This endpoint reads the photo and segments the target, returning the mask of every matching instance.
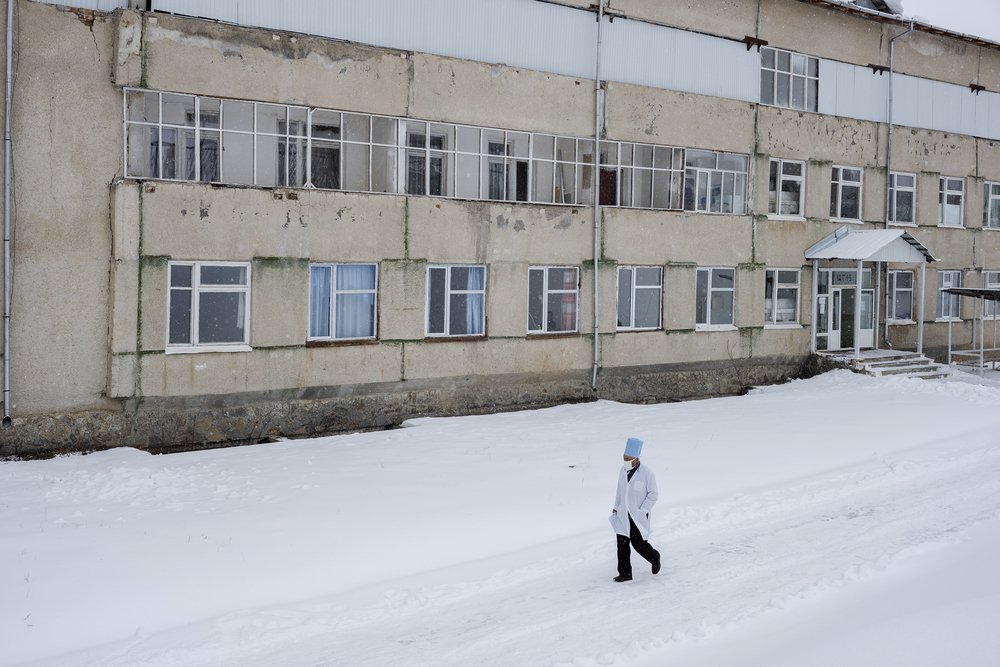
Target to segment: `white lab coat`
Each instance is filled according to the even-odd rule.
[[[616,533],[625,536],[630,536],[629,515],[634,521],[644,540],[648,540],[650,533],[650,524],[649,513],[658,498],[658,489],[654,474],[648,466],[640,464],[629,481],[627,471],[622,468],[619,473],[619,477],[614,504],[615,511],[612,515],[611,521]]]

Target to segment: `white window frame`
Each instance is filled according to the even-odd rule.
[[[653,266],[630,265],[618,267],[616,283],[616,331],[653,331],[661,329],[663,325],[663,267]],[[635,319],[636,295],[639,290],[648,291],[656,290],[659,307],[656,326],[644,327],[635,327]],[[630,310],[628,318],[629,324],[624,326],[617,324],[619,317],[621,305],[618,299],[623,270],[631,272],[630,289]],[[657,286],[647,285],[640,286],[636,284],[635,276],[637,269],[656,269],[659,274],[659,280]]]
[[[480,264],[433,264],[427,266],[425,282],[425,337],[430,338],[486,338],[486,293],[488,274],[486,265]],[[465,333],[451,334],[450,329],[450,316],[451,296],[459,294],[482,295],[483,305],[480,326],[482,333]],[[435,269],[445,269],[444,322],[445,331],[442,333],[430,332],[431,271]],[[452,270],[457,268],[478,268],[483,270],[483,289],[473,290],[451,289],[451,276]]]
[[[768,217],[778,219],[805,220],[805,211],[804,207],[805,191],[806,165],[805,161],[772,158],[769,163],[768,186]],[[781,195],[784,191],[784,185],[787,181],[798,183],[798,214],[781,213]],[[801,175],[797,176],[784,173],[785,164],[795,164],[801,166]],[[776,167],[777,171],[775,178],[775,190],[771,190],[771,177]]]
[[[963,272],[959,270],[937,270],[937,291],[936,316],[935,321],[943,322],[952,321],[961,321],[961,299],[958,295],[941,292],[944,288],[963,287]],[[946,299],[948,314],[945,313]],[[951,315],[953,311],[957,315]]]
[[[309,263],[309,286],[308,303],[312,304],[312,272],[314,268],[331,268],[330,277],[329,328],[330,336],[312,336],[308,334],[312,330],[311,311],[307,325],[307,341],[342,341],[373,340],[378,338],[378,301],[379,267],[377,263],[365,262],[343,262],[339,263]],[[351,295],[354,294],[369,294],[373,296],[372,334],[368,336],[352,337],[336,337],[336,320],[337,300],[340,295]],[[336,289],[338,268],[344,266],[365,266],[374,268],[374,287],[370,289],[354,290],[340,290]]]
[[[859,223],[863,220],[863,202],[864,168],[838,165],[834,165],[831,174],[831,189],[836,188],[836,195],[835,200],[833,191],[831,191],[831,220]],[[844,189],[850,187],[858,187],[858,218],[843,217],[843,195]],[[844,180],[844,170],[859,171],[859,179],[847,181]]]
[[[820,78],[819,71],[820,65],[817,57],[771,47],[761,47],[760,56],[761,87],[759,100],[761,104],[783,108],[814,112],[818,111],[819,86]],[[778,95],[780,77],[788,77],[788,94],[787,103],[780,103]],[[795,105],[794,92],[797,81],[801,81],[802,91],[802,104]],[[779,55],[788,55],[788,70],[779,68]],[[771,86],[769,92],[765,94],[766,78],[768,72],[771,76]],[[768,54],[772,54],[773,66],[769,67],[765,65],[765,59]],[[801,72],[796,72],[796,65],[800,65]],[[815,81],[815,90],[810,84]],[[817,72],[813,76],[812,71]]]
[[[251,298],[251,262],[215,261],[169,261],[167,275],[167,308],[166,313],[165,354],[220,352],[245,352],[253,349],[249,346]],[[244,302],[243,325],[244,341],[226,343],[199,343],[198,336],[201,295],[207,293],[231,293],[236,292],[245,294]],[[182,290],[191,290],[190,337],[191,343],[170,343],[170,319],[173,291]],[[201,285],[201,267],[241,267],[246,269],[246,285]],[[192,268],[191,287],[172,287],[171,282],[173,267],[188,266]]]
[[[529,266],[528,296],[530,311],[531,288],[531,273],[540,271],[542,275],[542,292],[543,314],[550,295],[559,294],[572,294],[574,304],[574,324],[572,330],[562,329],[550,330],[547,317],[542,317],[542,328],[531,329],[530,312],[527,316],[527,331],[528,335],[552,334],[575,334],[579,332],[580,301],[579,297],[580,275],[579,267],[558,265]],[[552,288],[549,284],[549,269],[572,270],[575,275],[574,287],[572,289]]]
[[[914,324],[913,313],[915,293],[914,289],[915,281],[915,275],[913,270],[889,270],[887,273],[886,295],[887,301],[887,321],[891,324]],[[910,295],[910,309],[909,318],[901,319],[896,318],[896,306],[900,293],[908,292]],[[898,278],[902,274],[908,274],[910,277],[910,288],[899,287]]]
[[[765,328],[800,328],[801,298],[801,269],[795,268],[767,268],[765,274]],[[788,290],[793,288],[795,292],[795,299],[794,318],[790,321],[778,321],[778,290]],[[780,273],[795,272],[795,282],[779,282]],[[771,300],[771,320],[767,318],[767,300]],[[771,291],[769,295],[767,288],[767,276],[773,276],[771,283]]]
[[[696,275],[696,290],[695,325],[696,331],[720,331],[735,330],[736,310],[735,290],[736,286],[736,267],[719,267],[698,267]],[[732,318],[729,323],[711,324],[712,318],[712,296],[714,292],[732,292]],[[697,320],[697,275],[708,273],[708,286],[705,307],[705,322],[700,324]],[[712,286],[712,279],[715,271],[728,271],[732,273],[733,286],[729,288],[716,288]]]
[[[1000,289],[1000,270],[984,270],[982,273],[982,287],[988,289]],[[1000,319],[1000,307],[997,302],[984,299],[983,304],[984,304],[982,318],[991,320]]]
[[[888,223],[897,226],[916,226],[917,212],[917,204],[916,187],[917,183],[916,174],[904,172],[892,172],[890,176],[890,181],[889,188],[890,192],[889,197],[890,206]],[[901,221],[897,219],[898,201],[898,194],[908,192],[912,194],[913,205],[911,209],[912,213],[912,220],[906,221]],[[901,177],[913,178],[913,186],[900,186],[897,179]]]
[[[746,215],[748,206],[749,156],[746,154],[697,149],[688,149],[685,153],[685,174],[683,206],[685,211],[719,215]],[[734,205],[739,199],[740,207],[731,211],[723,210],[725,202],[725,185],[727,177],[733,178],[732,201]],[[723,158],[740,158],[745,165],[745,170],[735,170],[718,166]],[[717,176],[719,180],[721,192],[719,210],[713,210],[711,193]],[[708,167],[690,163],[698,158],[698,154],[710,154],[714,159],[714,166]],[[699,206],[699,195],[702,183],[705,183],[705,206]],[[694,180],[692,201],[688,199],[688,186],[690,178]]]
[[[1000,182],[986,181],[984,188],[984,209],[983,228],[994,230],[1000,229]],[[991,214],[993,209],[994,203],[998,209],[998,213],[995,217]]]
[[[939,185],[938,225],[942,227],[957,228],[964,228],[964,221],[965,179],[956,177],[944,176],[939,176]],[[954,206],[947,203],[948,197],[959,197],[959,220],[958,224],[951,224],[946,221],[946,206]],[[955,184],[959,184],[956,190]]]

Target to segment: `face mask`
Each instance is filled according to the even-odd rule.
[[[631,470],[634,466],[635,461],[634,460],[630,460],[623,463],[623,467],[626,471]]]

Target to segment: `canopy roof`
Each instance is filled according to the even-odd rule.
[[[843,226],[805,251],[806,260],[835,259],[857,261],[874,261],[908,263],[922,263],[936,261],[929,250],[907,232],[897,229],[873,230],[856,230]]]
[[[972,288],[954,287],[942,289],[941,291],[957,295],[983,299],[991,301],[1000,301],[1000,289],[994,288]]]

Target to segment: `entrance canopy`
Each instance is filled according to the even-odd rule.
[[[805,251],[805,259],[810,260],[834,260],[869,261],[903,263],[926,263],[937,261],[931,254],[929,250],[907,232],[895,229],[875,230],[853,230],[845,226],[840,228]]]
[[[961,296],[965,296],[992,301],[1000,301],[1000,289],[994,288],[971,288],[953,287],[940,290],[944,292]]]

